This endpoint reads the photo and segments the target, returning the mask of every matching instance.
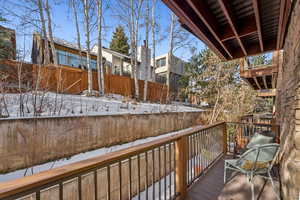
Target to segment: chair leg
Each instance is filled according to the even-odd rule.
[[[224,171],[224,185],[226,182],[226,170],[227,172],[226,168],[226,164],[225,162]]]
[[[275,194],[278,200],[280,200],[280,197],[277,193],[275,189],[275,185],[271,175],[270,172],[271,171],[268,171],[268,175],[270,180]]]
[[[254,183],[252,181],[250,182],[251,186],[252,200],[255,200],[254,185]]]

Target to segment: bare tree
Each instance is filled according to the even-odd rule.
[[[155,76],[156,62],[155,58],[156,54],[156,36],[155,38],[156,30],[156,19],[155,10],[156,4],[156,0],[152,0],[152,25],[151,23],[152,27],[151,26],[152,30],[152,55],[153,71],[152,78],[155,83]]]
[[[82,0],[84,9],[84,24],[85,28],[86,42],[86,49],[87,47],[86,56],[87,60],[88,76],[88,95],[91,95],[92,93],[93,86],[92,85],[92,70],[90,64],[90,28],[90,13],[89,15],[90,7],[90,0]]]
[[[145,51],[146,59],[146,77],[144,87],[144,101],[148,100],[147,99],[148,83],[149,79],[150,81],[151,66],[149,62],[149,53],[148,49],[149,45],[149,1],[151,0],[147,0],[146,5],[146,19],[145,17],[146,25],[145,33],[146,37],[145,44],[146,53]]]
[[[42,0],[36,0],[37,2],[37,4],[39,12],[40,19],[42,30],[43,35],[44,39],[44,45],[45,49],[44,56],[44,64],[49,64],[50,62],[49,46],[48,41],[46,26],[46,24],[44,16],[43,8],[43,4]]]
[[[53,62],[56,66],[58,64],[57,59],[56,51],[55,47],[54,42],[52,31],[52,26],[51,13],[51,9],[49,5],[49,0],[46,0],[45,6],[45,10],[47,15],[48,23],[48,30],[50,42],[51,51],[52,53]]]
[[[80,30],[78,21],[78,17],[76,5],[75,0],[71,0],[70,2],[73,13],[74,20],[76,28],[76,32],[77,38],[76,37],[77,43],[77,44],[79,51],[80,62],[80,66],[82,66],[82,52],[81,43]]]
[[[137,5],[134,4],[134,0],[131,0],[131,5],[130,3],[131,11],[131,21],[132,27],[130,33],[130,35],[132,35],[131,39],[133,40],[131,44],[132,51],[133,57],[133,66],[132,64],[134,77],[135,89],[135,98],[138,99],[139,97],[139,93],[138,76],[138,69],[137,52],[138,42],[140,19],[141,13],[141,9],[143,4],[143,0],[138,0],[138,1]]]
[[[98,80],[99,94],[102,95],[105,93],[105,89],[104,74],[103,64],[102,47],[102,10],[102,0],[97,0],[98,12],[98,18],[97,16],[98,24],[98,44],[97,61],[97,70]]]
[[[169,102],[170,100],[170,84],[171,68],[173,64],[173,62],[172,62],[174,43],[173,45],[174,39],[174,33],[175,19],[175,15],[173,12],[171,15],[171,20],[169,36],[169,46],[168,55],[167,72],[167,79],[166,81],[168,89],[167,92],[167,98]]]

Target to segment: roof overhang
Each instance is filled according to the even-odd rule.
[[[201,40],[221,58],[224,60],[229,60],[258,54],[270,51],[282,49],[284,41],[285,32],[291,5],[291,0],[208,0],[162,0],[179,18],[180,23],[185,28]]]

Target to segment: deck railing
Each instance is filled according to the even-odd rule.
[[[227,152],[234,153],[232,154],[237,154],[239,150],[244,149],[249,142],[252,136],[256,133],[261,133],[265,132],[264,134],[274,137],[274,140],[279,143],[279,127],[278,125],[274,125],[263,123],[255,123],[233,122],[227,122]]]
[[[233,141],[232,126],[237,125],[243,125],[240,127],[248,127],[240,123],[237,124],[221,122],[216,124],[204,127],[198,126],[191,128],[174,135],[150,142],[90,159],[56,168],[26,177],[3,183],[0,183],[0,199],[34,199],[38,200],[43,199],[57,199],[61,200],[66,199],[103,199],[114,200],[118,199],[122,200],[131,199],[184,199],[188,188],[191,185],[202,175],[220,158],[227,152],[231,150],[230,145]]]

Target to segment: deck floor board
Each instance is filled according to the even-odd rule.
[[[228,175],[228,181],[225,186],[223,182],[224,168],[224,158],[222,158],[202,177],[195,183],[191,187],[188,192],[186,200],[251,200],[251,187],[245,176],[241,174],[234,174],[232,173]],[[255,196],[257,200],[277,200],[276,195],[273,189],[270,181],[267,181],[261,177],[257,176],[254,178],[255,192]],[[276,183],[276,189],[278,193],[278,183]]]

